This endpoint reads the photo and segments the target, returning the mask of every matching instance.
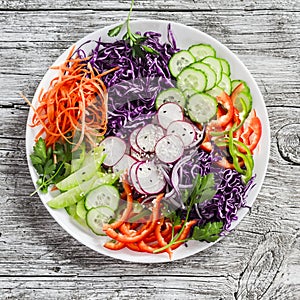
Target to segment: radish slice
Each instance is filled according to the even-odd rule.
[[[139,127],[132,131],[131,135],[130,133],[130,137],[129,139],[131,147],[137,152],[139,152],[141,150],[138,146],[136,142],[136,139],[137,135],[141,129],[141,127]]]
[[[123,173],[129,170],[132,165],[137,162],[137,160],[129,155],[128,154],[124,154],[124,155],[113,167],[113,172],[119,173],[117,172]]]
[[[130,149],[130,155],[135,159],[139,161],[141,161],[145,160],[144,157],[142,150],[136,151],[132,146]]]
[[[166,182],[163,176],[163,175],[158,168],[153,162],[144,162],[140,164],[139,164],[136,171],[136,175],[140,188],[147,194],[156,194],[160,192],[165,188]]]
[[[174,135],[167,135],[158,141],[155,148],[155,152],[158,159],[165,163],[173,163],[177,161],[180,157],[182,157],[184,150],[184,144],[183,142],[178,136]]]
[[[187,122],[183,121],[174,121],[168,126],[167,130],[167,134],[170,135],[175,135],[179,137],[182,141],[185,147],[189,146],[195,140],[196,134],[193,125]]]
[[[138,181],[137,176],[137,168],[140,167],[138,166],[144,162],[137,162],[133,164],[129,170],[129,177],[132,185],[137,192],[141,194],[146,194],[141,188]]]
[[[164,128],[167,129],[170,124],[175,121],[182,120],[183,120],[184,117],[182,109],[178,104],[174,103],[166,103],[162,105],[161,105],[157,113],[157,116],[159,124]]]
[[[107,155],[104,161],[104,165],[109,166],[107,167],[113,166],[124,156],[126,149],[126,143],[121,139],[117,137],[106,137],[100,144],[101,147],[102,145],[104,149],[103,152]]]
[[[136,137],[136,142],[138,147],[145,152],[154,152],[155,146],[158,140],[162,138],[164,135],[163,129],[160,126],[152,124],[149,124],[141,128]]]

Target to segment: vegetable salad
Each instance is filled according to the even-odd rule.
[[[72,218],[95,234],[108,237],[103,246],[113,251],[125,248],[135,251],[155,254],[165,252],[171,258],[174,250],[190,240],[214,242],[229,230],[232,222],[237,219],[237,210],[247,205],[247,193],[255,183],[253,155],[257,148],[262,132],[261,122],[252,106],[251,92],[246,82],[232,78],[229,62],[219,56],[211,45],[201,43],[192,45],[187,49],[178,49],[170,24],[167,28],[167,42],[162,43],[160,32],[132,32],[130,28],[130,14],[126,21],[108,32],[110,37],[118,37],[125,26],[125,33],[123,37],[112,42],[103,42],[100,36],[92,52],[86,53],[83,46],[72,48],[66,60],[62,65],[54,67],[59,72],[46,91],[42,90],[38,98],[38,104],[34,106],[26,99],[34,112],[31,127],[40,127],[30,159],[38,175],[37,190],[43,193],[57,193],[47,204],[54,209],[65,209]]]

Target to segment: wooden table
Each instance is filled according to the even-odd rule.
[[[136,1],[133,19],[149,18],[176,21],[199,29],[218,39],[240,57],[255,78],[264,96],[271,124],[271,154],[266,178],[260,193],[251,211],[234,232],[213,247],[186,259],[165,264],[135,264],[104,257],[82,245],[69,235],[54,221],[38,198],[28,196],[34,190],[28,169],[25,154],[25,126],[29,108],[19,96],[21,91],[31,98],[44,73],[59,55],[74,42],[97,29],[124,19],[128,14],[129,1],[31,0],[24,1],[6,0],[0,2],[0,173],[1,190],[0,229],[0,299],[206,299],[300,299],[300,244],[299,240],[300,186],[300,2],[295,0],[268,0],[260,1],[236,0],[228,1],[166,0]]]

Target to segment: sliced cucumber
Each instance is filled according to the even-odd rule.
[[[70,190],[75,187],[79,185],[93,177],[96,174],[97,170],[95,163],[91,163],[91,164],[84,167],[78,170],[64,179],[56,185],[59,190],[64,191]]]
[[[84,226],[86,226],[86,223],[85,218],[81,218],[77,213],[77,206],[78,205],[75,204],[71,205],[65,208],[68,214],[76,221],[81,225]]]
[[[116,210],[119,204],[120,195],[118,191],[114,186],[110,185],[103,185],[90,192],[86,197],[85,204],[85,208],[88,210],[100,206],[107,206],[111,208],[112,210]]]
[[[85,191],[89,191],[92,187],[96,179],[94,176],[93,178],[88,181],[83,183],[79,186],[73,188],[65,192],[60,194],[54,198],[47,202],[47,204],[49,207],[57,209],[67,207],[71,205],[75,204],[84,198],[85,194],[84,190]]]
[[[189,51],[185,50],[181,50],[173,55],[170,60],[169,63],[169,69],[171,73],[174,77],[177,77],[182,70],[189,65],[194,62],[195,62],[195,58],[194,57]]]
[[[239,84],[243,83],[244,87],[245,88],[241,91],[243,92],[250,93],[250,89],[245,81],[241,80],[233,80],[232,83],[232,91],[234,91],[234,90]]]
[[[57,209],[66,207],[75,204],[84,198],[87,193],[92,190],[104,184],[110,184],[114,182],[119,178],[116,174],[104,174],[102,177],[98,174],[94,176],[89,180],[80,184],[80,185],[60,194],[54,198],[47,202],[47,205],[52,208]]]
[[[191,96],[187,104],[187,107],[188,113],[192,121],[194,121],[198,123],[202,123],[207,122],[213,117],[214,117],[217,111],[217,102],[215,98],[205,93],[198,93],[192,96]]]
[[[105,158],[102,147],[96,147],[93,152],[89,153],[86,159],[84,160],[83,165],[80,169],[70,175],[58,183],[56,185],[57,188],[62,191],[66,191],[71,189],[79,185],[93,177],[103,162]]]
[[[86,153],[86,147],[85,143],[82,143],[79,148],[73,155],[71,163],[71,173],[73,173],[78,170],[82,167],[84,161],[87,154]],[[77,152],[80,151],[79,157],[78,158],[78,154],[76,159],[74,156],[78,153]]]
[[[203,59],[202,62],[209,65],[215,72],[217,77],[216,83],[217,85],[220,81],[222,76],[222,66],[220,60],[218,58],[212,57],[211,56]]]
[[[203,71],[206,76],[207,80],[206,90],[210,90],[211,89],[216,85],[217,77],[215,71],[207,64],[200,62],[195,62],[197,63],[193,63],[190,67],[192,67],[198,70],[199,70]]]
[[[65,209],[70,216],[74,218],[76,215],[76,204],[72,204],[72,205],[65,207]]]
[[[82,219],[85,220],[86,218],[87,211],[85,207],[85,200],[83,199],[81,200],[77,203],[76,210],[77,215]]]
[[[191,67],[186,67],[188,68],[183,69],[177,78],[177,87],[181,90],[183,91],[187,89],[192,89],[198,92],[201,92],[205,90],[207,84],[207,80],[206,76],[204,72]]]
[[[252,97],[250,93],[242,92],[241,92],[235,97],[234,106],[240,111],[241,111],[245,109],[247,113],[251,113],[250,112],[252,108]]]
[[[220,95],[224,90],[218,86],[215,86],[214,88],[208,91],[206,91],[206,93],[216,98],[216,97]]]
[[[156,109],[160,109],[158,108],[163,104],[168,102],[172,102],[176,103],[182,107],[183,109],[185,106],[185,102],[186,102],[185,98],[183,94],[179,89],[175,88],[170,88],[168,89],[163,91],[157,96],[155,106],[156,104]]]
[[[183,93],[185,97],[186,100],[187,98],[187,100],[193,95],[197,93],[198,92],[192,89],[187,89],[183,91]]]
[[[96,147],[88,153],[86,154],[81,167],[84,167],[90,164],[99,160],[100,159],[106,159],[104,158],[103,157],[104,153],[103,152],[103,147],[99,146],[97,147]]]
[[[216,50],[211,46],[207,44],[199,44],[197,45],[192,45],[188,50],[195,58],[198,62],[199,61],[206,57],[211,56],[215,57],[216,55]]]
[[[93,208],[89,210],[86,216],[86,222],[89,227],[95,234],[99,235],[103,235],[106,233],[104,233],[102,228],[104,224],[108,223],[114,216],[115,215],[113,210],[109,207],[105,206],[101,206],[99,207]]]
[[[223,72],[224,73],[229,76],[230,76],[231,72],[230,67],[230,65],[227,60],[226,60],[222,58],[217,58],[220,60]]]
[[[232,90],[231,81],[230,77],[227,74],[223,73],[222,74],[221,80],[218,84],[218,86],[222,88],[228,95],[231,95]]]

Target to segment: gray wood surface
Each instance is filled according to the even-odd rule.
[[[214,299],[219,300],[236,299],[300,299],[300,244],[299,240],[300,186],[300,2],[295,0],[271,0],[259,1],[237,0],[228,1],[166,0],[137,0],[133,16],[134,19],[150,18],[177,21],[197,28],[211,35],[227,46],[241,58],[256,80],[264,96],[271,124],[271,154],[267,174],[261,191],[251,211],[234,232],[213,247],[186,259],[166,264],[136,264],[120,261],[100,255],[82,245],[66,233],[50,216],[38,198],[28,196],[34,188],[28,171],[25,153],[25,126],[28,113],[28,108],[18,94],[22,91],[31,99],[41,78],[53,61],[72,43],[98,28],[125,19],[130,1],[30,0],[0,0],[0,184],[1,188],[0,231],[0,299]]]

